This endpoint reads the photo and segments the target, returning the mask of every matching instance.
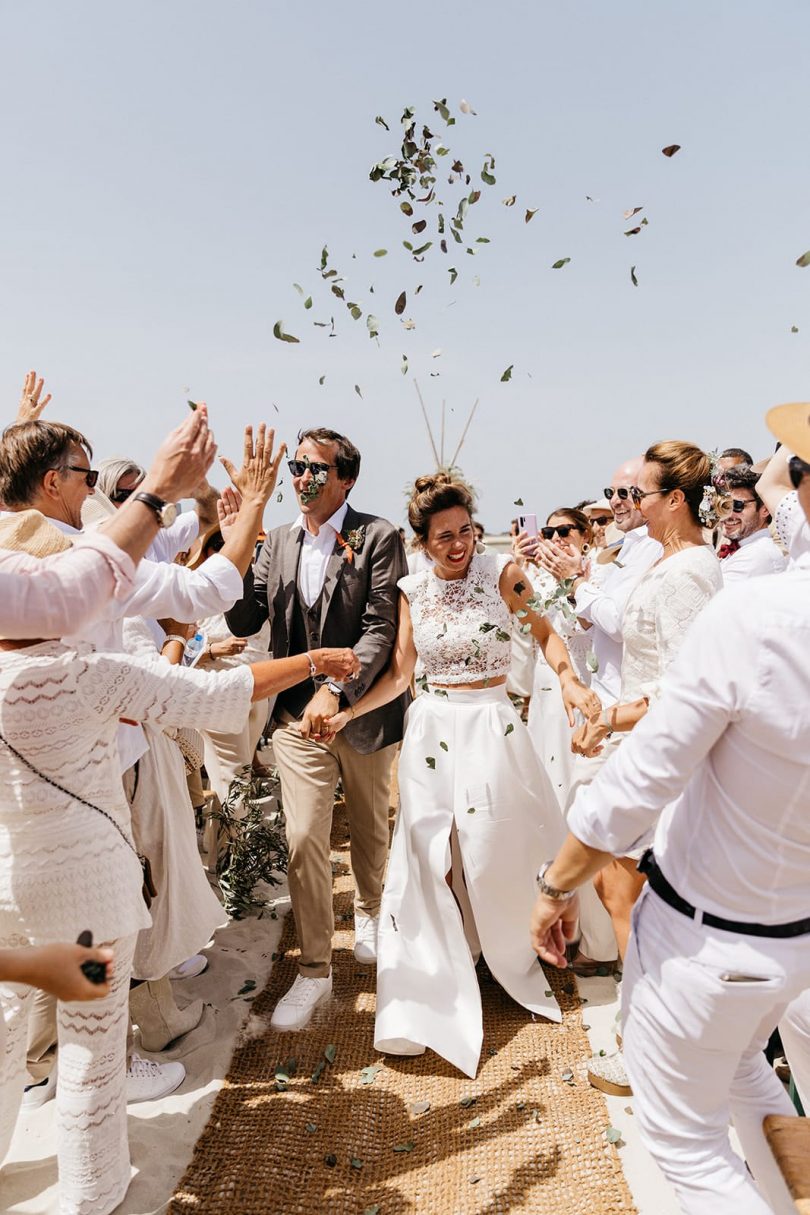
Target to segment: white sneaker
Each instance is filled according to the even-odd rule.
[[[201,954],[197,954],[182,962],[170,971],[168,977],[173,980],[178,980],[196,977],[204,972],[208,967],[208,958]]]
[[[47,1102],[55,1096],[57,1079],[57,1068],[56,1063],[44,1081],[26,1086],[22,1101],[22,1108],[27,1109],[38,1108]]]
[[[368,917],[355,912],[355,934],[354,957],[360,963],[366,965],[376,964],[377,958],[377,940],[379,921],[379,917]]]
[[[271,1017],[271,1028],[282,1031],[295,1031],[303,1029],[308,1023],[316,1007],[330,996],[332,991],[332,975],[325,978],[311,978],[298,975],[290,989],[278,1002]]]
[[[160,1064],[133,1053],[126,1077],[126,1100],[128,1104],[151,1100],[159,1100],[176,1090],[182,1083],[186,1075],[186,1070],[183,1064],[177,1061],[171,1061]]]

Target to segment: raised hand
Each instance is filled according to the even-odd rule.
[[[216,444],[208,426],[207,408],[203,403],[177,427],[171,431],[158,450],[148,474],[139,489],[151,492],[162,499],[172,501],[189,496],[195,487],[200,484],[212,463],[216,452]]]
[[[223,540],[227,541],[229,534],[236,521],[242,500],[241,496],[236,490],[226,486],[217,502],[217,514]]]
[[[44,385],[43,377],[37,378],[36,371],[32,370],[26,374],[16,417],[16,423],[21,423],[38,420],[44,409],[53,397],[48,393],[43,397],[41,396]]]
[[[259,423],[255,445],[253,438],[253,428],[249,424],[245,429],[243,459],[242,468],[237,471],[234,465],[226,457],[219,457],[221,462],[232,482],[243,498],[265,505],[275,487],[281,462],[286,452],[286,445],[282,443],[274,456],[273,449],[275,434],[274,429],[267,429],[265,423]]]
[[[582,572],[582,558],[579,552],[569,546],[565,548],[559,548],[549,541],[540,538],[537,542],[536,551],[536,558],[539,564],[556,578],[558,582],[564,579],[578,577]]]

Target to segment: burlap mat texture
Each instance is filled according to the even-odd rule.
[[[582,1019],[582,1004],[572,975],[548,969],[548,980],[564,1011],[562,1026],[536,1019],[506,996],[481,963],[479,969],[484,1015],[484,1043],[478,1077],[469,1080],[431,1052],[409,1060],[382,1056],[374,1050],[375,969],[359,966],[353,959],[352,891],[346,819],[337,807],[333,837],[337,929],[333,963],[334,993],[303,1033],[277,1034],[268,1027],[271,1010],[295,977],[297,952],[292,915],[288,917],[275,967],[265,990],[256,998],[244,1036],[187,1171],[167,1210],[173,1215],[486,1215],[530,1212],[534,1215],[614,1215],[636,1212],[615,1145],[608,1140],[609,1117],[603,1097],[588,1085],[583,1066],[591,1052]]]

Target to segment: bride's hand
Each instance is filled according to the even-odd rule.
[[[576,679],[568,679],[562,686],[562,696],[568,719],[569,724],[572,728],[575,724],[574,711],[579,710],[585,718],[589,719],[601,712],[602,705],[597,695],[589,688]]]
[[[320,739],[323,742],[329,742],[347,725],[354,715],[351,710],[342,710],[333,716],[324,719],[322,726],[322,733]]]

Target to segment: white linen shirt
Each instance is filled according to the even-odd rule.
[[[128,596],[132,587],[134,566],[129,556],[102,533],[96,532],[91,535],[81,537],[69,551],[44,558],[37,558],[23,552],[0,549],[0,632],[8,639],[57,638],[76,628],[86,628],[105,611],[108,599]]]
[[[345,501],[328,520],[321,524],[317,536],[308,530],[303,513],[292,525],[291,532],[300,527],[303,531],[303,541],[301,551],[299,574],[299,587],[307,606],[311,606],[319,596],[323,587],[329,558],[334,551],[337,535],[341,532],[349,504]]]
[[[660,557],[663,551],[661,544],[650,537],[645,525],[627,533],[617,557],[597,584],[589,581],[580,584],[575,594],[576,615],[595,626],[588,632],[599,668],[591,677],[591,686],[605,706],[618,702],[621,688],[621,669],[623,652],[622,621],[627,600],[632,590],[644,574]]]
[[[720,566],[725,585],[763,575],[783,572],[786,566],[786,559],[773,540],[768,528],[764,528],[740,540],[740,547],[733,553],[721,559]]]
[[[159,530],[154,540],[147,550],[146,557],[153,562],[173,562],[179,552],[186,552],[198,537],[200,529],[197,511],[187,511],[178,514],[174,523],[169,527]]]
[[[810,559],[808,553],[787,573],[766,576],[721,590],[696,619],[664,679],[661,697],[588,787],[581,788],[568,815],[568,826],[575,836],[589,846],[620,856],[633,850],[657,822],[654,846],[657,863],[678,893],[698,909],[743,922],[777,924],[810,916]]]
[[[798,492],[794,490],[784,495],[774,515],[774,526],[780,541],[788,551],[788,569],[805,553],[810,552],[810,523],[805,516],[798,499]]]

